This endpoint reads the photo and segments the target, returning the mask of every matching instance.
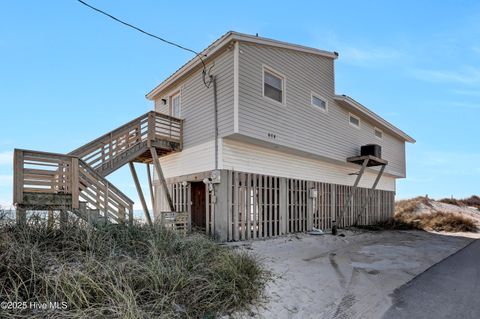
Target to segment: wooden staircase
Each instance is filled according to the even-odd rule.
[[[67,154],[61,154],[27,150],[15,149],[14,156],[14,202],[18,211],[23,212],[27,210],[55,210],[68,211],[88,222],[94,222],[133,223],[133,201],[108,181],[105,177],[128,163],[138,162],[145,163],[156,162],[157,172],[163,183],[163,175],[158,161],[158,157],[182,150],[183,134],[183,120],[152,111],[141,116]]]

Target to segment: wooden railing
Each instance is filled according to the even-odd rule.
[[[131,222],[133,215],[133,201],[100,175],[84,161],[75,156],[35,151],[16,149],[14,153],[14,204],[23,204],[24,193],[63,194],[71,194],[71,209],[78,209],[80,201],[86,202],[90,208],[97,209],[109,219],[122,223],[128,218]]]
[[[109,162],[122,153],[137,144],[146,141],[164,140],[178,143],[182,146],[183,138],[183,120],[164,114],[151,111],[94,140],[68,154],[79,157],[94,169],[104,164]]]
[[[98,173],[82,160],[79,160],[78,170],[79,190],[79,199],[87,203],[92,207],[99,210],[107,219],[119,223],[124,223],[128,217],[130,223],[133,219],[133,201]]]
[[[68,196],[50,196],[55,205],[64,205],[74,210],[81,210],[80,203],[84,201],[86,209],[96,210],[106,218],[122,224],[127,218],[132,222],[133,216],[133,201],[105,179],[97,168],[107,163],[113,165],[115,158],[138,144],[146,142],[145,147],[155,146],[152,142],[163,141],[178,143],[171,148],[181,149],[183,140],[183,120],[151,111],[94,140],[66,155],[53,153],[25,150],[15,150],[14,159],[14,204],[32,205],[25,198],[24,193],[28,193],[30,199],[32,193],[42,193],[44,197],[50,194],[60,194]],[[55,202],[57,201],[69,199],[66,203]],[[38,197],[39,206],[42,200]],[[115,162],[118,166],[122,162]]]
[[[71,156],[60,154],[32,151],[16,149],[14,153],[14,203],[21,203],[24,192],[35,193],[53,193],[72,194],[72,191],[78,183],[78,179],[73,172],[72,167],[78,166],[78,159]]]

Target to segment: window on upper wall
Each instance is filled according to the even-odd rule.
[[[350,113],[349,116],[349,121],[350,125],[351,125],[357,128],[360,128],[360,118]]]
[[[377,137],[379,139],[383,139],[383,131],[375,127],[374,129],[374,133],[375,137]]]
[[[171,116],[179,118],[181,117],[181,97],[179,92],[171,97]]]
[[[267,97],[277,102],[284,104],[285,100],[285,77],[274,71],[270,69],[264,68],[263,71],[263,96]]]
[[[328,107],[327,100],[322,97],[321,96],[316,94],[313,91],[311,94],[311,105],[321,110],[326,112],[328,109]]]

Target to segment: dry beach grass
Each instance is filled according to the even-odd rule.
[[[249,314],[249,307],[264,300],[265,287],[271,285],[270,294],[281,292],[289,296],[298,284],[295,275],[291,280],[291,286],[285,287],[269,280],[272,274],[265,270],[257,259],[243,249],[235,249],[230,245],[221,245],[204,236],[196,234],[184,237],[157,227],[153,229],[145,226],[123,227],[116,225],[95,228],[79,223],[70,223],[63,228],[51,227],[41,218],[31,218],[26,226],[18,226],[0,217],[0,301],[44,303],[49,302],[66,302],[67,309],[8,309],[0,311],[0,318],[211,318],[236,313]],[[417,229],[450,232],[475,232],[480,219],[480,210],[468,206],[476,203],[476,196],[464,200],[434,201],[424,196],[397,202],[394,218],[379,225],[364,227],[372,229],[404,230]],[[333,236],[310,239],[306,235],[300,237],[306,246],[299,251],[292,241],[293,235],[270,240],[251,243],[265,258],[275,251],[274,242],[281,246],[275,264],[282,260],[281,272],[299,267],[312,259],[312,267],[318,267],[316,259],[322,262],[331,260],[330,248],[335,249],[348,239]],[[395,244],[395,236],[407,236],[409,232],[385,232],[378,245],[383,244],[388,240]],[[346,245],[353,253],[344,255],[349,258],[363,256],[363,248],[355,249],[354,240]],[[310,274],[318,268],[308,269],[304,285],[309,286]],[[303,301],[294,304],[300,315],[304,310],[299,309]],[[371,231],[362,235],[370,244]],[[272,305],[278,306],[286,301],[278,298]],[[324,282],[323,272],[318,272],[318,282]],[[312,300],[312,309],[316,309],[317,300]],[[399,245],[399,253],[406,249],[404,245]],[[298,254],[298,262],[290,254]],[[391,260],[388,254],[381,260]]]
[[[476,231],[477,228],[474,220],[457,213],[447,212],[433,212],[429,214],[422,214],[406,213],[395,215],[395,219],[405,224],[413,226],[412,228],[427,230],[451,232],[471,232]]]
[[[57,302],[66,302],[68,309],[24,310],[14,309],[0,311],[1,318],[86,318],[211,318],[239,310],[244,310],[261,298],[264,287],[268,279],[268,273],[261,268],[257,260],[249,254],[236,251],[220,245],[201,235],[183,237],[168,231],[141,226],[128,227],[112,226],[95,229],[71,224],[63,229],[49,227],[42,221],[30,221],[29,225],[22,227],[9,223],[2,223],[0,235],[0,300],[32,303]]]
[[[477,196],[473,196],[469,198],[461,200],[453,199],[443,199],[439,201],[432,200],[427,197],[417,197],[410,199],[397,201],[395,207],[395,212],[394,217],[388,220],[372,226],[362,226],[363,228],[374,229],[406,230],[413,229],[444,232],[474,232],[478,231],[478,220],[476,220],[470,215],[466,215],[461,208],[464,208],[468,206],[473,207],[469,210],[474,211],[477,209],[475,205]],[[440,209],[438,203],[448,204],[448,209]],[[477,215],[480,219],[480,210]]]
[[[440,199],[439,202],[450,204],[458,206],[466,206],[475,207],[480,210],[480,197],[475,195],[471,196],[472,197],[462,199],[448,198]]]

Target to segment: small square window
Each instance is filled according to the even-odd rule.
[[[383,131],[377,128],[374,128],[374,132],[375,136],[376,137],[380,139],[383,139]]]
[[[350,125],[351,125],[357,128],[360,128],[360,119],[356,116],[352,114],[350,114],[349,117],[349,121]]]
[[[311,104],[316,107],[319,108],[324,111],[327,111],[327,101],[323,98],[313,93],[312,92],[311,99]]]
[[[284,77],[280,76],[275,73],[265,69],[263,75],[264,82],[263,85],[263,95],[280,103],[284,104]]]

